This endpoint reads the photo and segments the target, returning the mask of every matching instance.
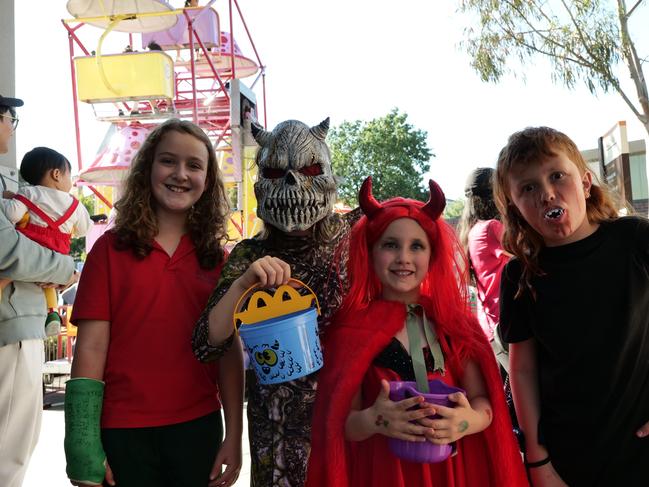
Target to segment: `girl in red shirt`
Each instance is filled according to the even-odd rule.
[[[192,356],[191,331],[218,278],[226,256],[221,244],[226,234],[228,204],[212,144],[202,130],[192,123],[173,119],[155,128],[141,147],[130,170],[123,196],[116,204],[117,215],[114,228],[99,239],[88,256],[79,285],[72,319],[79,328],[71,379],[67,384],[65,408],[67,473],[74,485],[99,485],[103,481],[120,487],[177,485],[203,487],[232,485],[236,480],[241,464],[243,361],[238,341],[216,364],[201,364]],[[220,412],[222,402],[225,415],[225,440]]]

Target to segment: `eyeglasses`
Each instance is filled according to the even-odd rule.
[[[7,113],[0,115],[1,117],[8,118],[11,120],[12,130],[16,130],[17,127],[19,122],[19,118],[17,118],[17,117]]]

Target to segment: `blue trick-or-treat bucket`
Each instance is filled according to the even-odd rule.
[[[239,329],[239,333],[247,350],[259,381],[264,384],[272,384],[290,381],[307,375],[321,368],[323,364],[323,359],[317,329],[317,311],[315,307],[251,324],[242,324]]]

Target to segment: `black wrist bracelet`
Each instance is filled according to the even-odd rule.
[[[549,463],[550,463],[551,459],[550,456],[545,457],[547,458],[534,462],[529,462],[525,461],[525,465],[527,469],[540,467]]]

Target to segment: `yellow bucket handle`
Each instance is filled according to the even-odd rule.
[[[104,70],[101,53],[104,40],[107,35],[117,26],[119,22],[130,17],[122,14],[120,15],[116,15],[111,21],[109,25],[101,36],[98,45],[95,57],[101,79],[107,89],[108,89],[117,96],[121,96],[121,92],[113,87],[109,81]]]
[[[258,291],[262,286],[258,283],[257,283],[247,289],[240,297],[235,306],[233,316],[233,324],[236,331],[237,329],[236,323],[239,316],[245,312],[241,313],[240,308],[245,300],[254,292],[256,293],[252,297],[251,302],[256,302],[255,295],[259,295],[258,297],[263,298],[268,296],[268,294],[262,291]],[[315,301],[318,315],[322,314],[317,296],[313,290],[306,283],[294,278],[290,278],[288,283],[295,283],[308,290]],[[273,296],[277,295],[282,296],[284,292],[293,292],[297,293],[293,287],[286,284],[287,285],[282,285],[277,288]],[[281,315],[283,313],[277,314],[279,315],[268,317],[267,319],[273,318]],[[307,297],[307,295],[301,297]]]

